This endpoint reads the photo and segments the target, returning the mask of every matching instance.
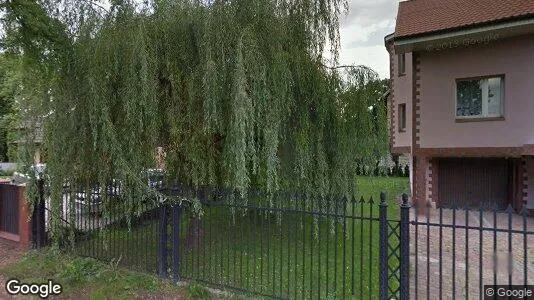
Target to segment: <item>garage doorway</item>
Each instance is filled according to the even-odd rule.
[[[518,193],[520,188],[519,182],[520,178],[519,173],[520,159],[492,158],[441,158],[436,160],[438,171],[438,199],[440,206],[447,207],[451,207],[456,204],[457,207],[466,207],[490,209],[495,208],[505,210],[510,203],[517,210],[519,210],[522,202]]]

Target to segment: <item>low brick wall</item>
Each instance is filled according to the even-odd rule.
[[[30,209],[28,204],[24,196],[24,186],[15,185],[8,183],[0,183],[0,218],[3,218],[3,223],[11,222],[8,224],[4,224],[4,228],[0,227],[0,239],[8,240],[17,244],[23,248],[29,248],[31,245],[31,232]],[[17,211],[18,216],[9,215],[10,212],[5,211],[6,206],[5,203],[9,198],[15,197],[18,207]],[[8,225],[12,228],[17,228],[16,232],[9,232],[5,229]],[[17,221],[17,224],[12,223]],[[15,211],[13,209],[9,211]]]

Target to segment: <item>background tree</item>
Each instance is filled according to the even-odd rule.
[[[13,143],[16,137],[16,133],[15,131],[18,120],[17,107],[15,101],[20,79],[18,69],[18,56],[11,55],[10,53],[2,53],[0,56],[0,161],[16,161],[17,157],[16,147]]]

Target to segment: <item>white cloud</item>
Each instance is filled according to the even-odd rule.
[[[380,77],[385,78],[389,77],[389,63],[388,54],[384,45],[384,36],[394,31],[395,25],[395,19],[399,0],[350,0],[350,6],[349,14],[342,19],[340,31],[341,39],[340,60],[340,64],[344,64],[367,65],[379,73]]]

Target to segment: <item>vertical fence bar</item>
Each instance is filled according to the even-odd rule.
[[[338,222],[339,218],[335,217],[338,213],[339,211],[339,202],[337,197],[335,197],[335,208],[333,220],[334,230],[334,244],[333,242],[334,250],[334,279],[333,292],[337,299],[337,270],[338,254],[337,256],[338,248]]]
[[[167,275],[167,221],[166,223],[167,217],[167,208],[165,204],[160,207],[159,224],[159,237],[158,260],[158,273],[160,277],[165,278]]]
[[[248,221],[252,224],[254,225],[250,226],[247,226],[246,237],[246,253],[245,257],[246,261],[246,289],[250,291],[250,279],[251,275],[249,271],[250,265],[251,250],[251,242],[252,228],[255,227],[256,223],[254,221],[255,212],[254,209],[247,209],[246,213],[247,215]],[[254,208],[255,204],[253,201],[253,206]],[[252,244],[254,247],[255,245],[256,244]],[[254,281],[254,276],[253,279]]]
[[[364,270],[363,272],[364,258],[364,254],[363,250],[364,240],[363,238],[364,234],[363,228],[364,212],[364,206],[365,200],[363,196],[361,196],[360,201],[360,212],[359,216],[360,220],[360,249],[359,253],[360,259],[360,266],[359,270],[360,274],[360,295],[359,299],[363,299],[363,293],[364,287],[363,278]]]
[[[495,207],[493,211],[493,229],[492,227],[493,234],[493,257],[492,255],[493,263],[493,285],[497,285],[497,265],[498,261],[497,254],[497,211],[498,207]]]
[[[257,210],[260,215],[260,229],[261,227],[260,236],[260,258],[261,256],[260,263],[260,293],[263,293],[263,261],[265,260],[263,256],[263,231],[265,230],[264,223],[263,223],[266,217],[266,215],[265,211]]]
[[[454,201],[453,203],[452,214],[453,212],[452,219],[453,217],[452,224],[452,299],[456,299],[456,201]]]
[[[291,240],[290,235],[291,237],[291,225],[290,227],[291,214],[288,213],[289,217],[287,217],[286,226],[286,230],[287,250],[287,284],[286,297],[290,298],[290,290],[291,280],[290,276],[291,262],[291,246],[290,244]]]
[[[272,282],[272,295],[276,295],[276,287],[277,283],[276,281],[277,259],[277,253],[276,249],[277,245],[276,234],[277,230],[276,229],[279,211],[278,213],[275,208],[272,212],[274,215],[272,234],[273,240],[271,246],[272,244],[272,264],[271,268],[272,272]],[[273,197],[276,197],[276,194],[273,194]],[[275,198],[275,201],[277,201],[279,199]]]
[[[356,216],[355,212],[356,200],[354,196],[352,196],[351,201],[351,217],[352,215],[351,224],[351,242],[352,246],[351,257],[351,267],[352,273],[351,284],[352,298],[354,298],[356,294],[355,291],[355,267],[356,269],[355,262],[355,230]]]
[[[299,280],[298,273],[299,250],[298,248],[299,230],[301,229],[300,225],[300,221],[297,217],[299,214],[296,214],[294,220],[295,234],[295,259],[294,257],[295,265],[295,289],[293,299],[297,299],[299,287],[298,278]],[[295,199],[295,207],[298,211],[299,207],[299,200],[300,198],[296,196]],[[302,215],[301,211],[300,215]]]
[[[94,207],[95,203],[100,200],[96,197],[102,197],[102,193],[101,186],[100,184],[97,184],[95,188],[92,189],[89,198],[88,208],[89,212],[88,216],[89,220],[89,237],[93,237],[93,236],[95,229],[95,222],[94,213],[95,215]],[[96,239],[95,238],[91,238],[90,251],[90,256],[94,258],[96,257],[95,252],[95,243]],[[124,240],[129,241],[128,237]],[[123,251],[122,253],[127,253]]]
[[[314,227],[313,225],[315,220],[314,221],[315,216],[311,214],[310,215],[310,266],[310,298],[313,297],[313,265],[314,259],[313,257],[314,239],[313,231]],[[310,206],[309,210],[312,214],[314,211],[314,203],[315,199],[316,198],[311,195],[310,196],[310,201],[309,206]]]
[[[507,210],[508,214],[508,284],[511,289],[512,281],[512,280],[513,268],[514,268],[513,263],[512,242],[512,214],[514,211],[511,205],[509,205]]]
[[[283,280],[284,274],[284,250],[283,252],[284,246],[284,232],[283,234],[282,229],[284,226],[284,217],[286,216],[285,212],[285,208],[283,207],[282,202],[278,198],[278,202],[280,206],[280,224],[277,225],[281,228],[279,228],[280,238],[280,291],[280,296],[281,298],[283,294],[284,284]]]
[[[483,269],[483,217],[483,211],[482,207],[479,207],[479,259],[479,300],[483,299],[484,295],[483,290],[483,276],[484,278]]]
[[[226,250],[226,272],[225,270],[226,276],[226,285],[230,287],[231,275],[230,259],[231,255],[230,244],[231,243],[230,232],[225,232],[227,245]],[[232,218],[228,218],[228,226],[225,230],[232,228]],[[232,206],[227,206],[229,207],[225,207],[225,211],[230,214],[232,211],[231,212]],[[233,203],[235,201],[231,200],[228,202],[228,201],[231,196],[232,198],[231,194],[227,195],[226,199],[227,203]]]
[[[305,278],[306,270],[305,266],[306,266],[305,262],[306,258],[306,223],[305,214],[301,212],[301,221],[303,230],[302,237],[303,242],[302,253],[302,283],[301,287],[302,293],[302,299],[306,299],[305,286]],[[305,195],[302,199],[302,212],[306,212],[306,198]],[[328,273],[327,275],[327,281],[328,279]]]
[[[177,203],[171,207],[173,208],[172,216],[172,261],[173,279],[177,282],[180,278],[180,229],[181,205]]]
[[[253,262],[256,262],[254,263],[252,264],[253,270],[253,284],[252,291],[256,293],[257,279],[257,267],[256,263],[257,261],[258,263],[257,248],[257,232],[253,229],[257,228],[258,224],[259,224],[258,219],[259,210],[256,209],[257,202],[254,202],[254,207],[252,211],[253,217],[253,222],[254,226],[250,226],[250,234],[252,234],[253,256]],[[262,229],[260,226],[260,233]],[[260,253],[261,255],[261,250]],[[248,276],[247,279],[248,281]]]
[[[209,236],[208,243],[208,266],[207,268],[209,273],[209,279],[211,282],[215,282],[213,278],[215,271],[213,260],[214,256],[212,251],[213,247],[213,239],[214,239],[212,231],[212,222],[213,216],[212,207],[211,205],[207,205],[207,209],[208,211],[207,216],[208,220],[208,234],[205,236]],[[213,194],[213,190],[210,190],[210,194],[209,194],[211,201],[212,199]]]
[[[409,226],[410,222],[409,218],[410,210],[410,206],[408,202],[408,197],[405,193],[402,196],[401,214],[400,229],[400,283],[400,300],[409,300],[409,265],[410,261],[409,242],[410,242],[409,235]]]
[[[321,274],[321,254],[322,250],[321,233],[321,227],[322,215],[318,215],[320,216],[317,216],[318,230],[317,237],[318,235],[318,243],[319,247],[318,256],[318,274]],[[321,282],[320,275],[316,277],[318,278],[317,285],[317,294],[319,299],[321,299]],[[318,207],[322,207],[320,203],[323,203],[324,198],[320,197],[318,203]]]
[[[386,199],[386,194],[383,192],[381,192],[380,197],[379,222],[379,288],[379,300],[387,300],[389,295],[388,290],[388,226],[387,213],[388,205]]]
[[[469,299],[469,247],[469,210],[465,208],[465,283],[466,299]]]
[[[44,191],[44,179],[40,178],[37,183],[38,193],[38,201],[35,207],[36,215],[35,213],[36,219],[36,239],[35,243],[37,248],[41,248],[45,246],[45,214]]]
[[[369,236],[368,234],[369,240],[368,242],[369,246],[368,248],[369,252],[369,260],[370,264],[373,264],[373,231],[373,208],[375,204],[373,197],[371,196],[369,203],[369,212],[368,216],[369,216],[368,220],[369,224]],[[372,274],[373,267],[369,268],[368,280],[369,288],[369,299],[374,299],[373,296],[373,290],[371,287],[373,283],[373,272]]]
[[[342,296],[344,300],[346,297],[346,251],[347,229],[347,199],[345,195],[343,198],[343,239],[342,237],[343,245],[343,270],[342,275],[343,279],[342,286],[343,292]],[[320,251],[318,251],[319,253],[320,255]]]
[[[265,218],[267,223],[267,231],[266,252],[266,272],[265,277],[266,285],[265,289],[267,293],[270,289],[270,275],[271,270],[270,265],[271,261],[270,257],[271,239],[271,215],[272,215],[270,210],[266,210],[265,212],[266,216]]]
[[[440,206],[439,209],[439,296],[441,300],[443,296],[443,207]]]
[[[427,204],[425,208],[426,212],[426,299],[430,299],[430,283],[429,285],[430,277],[430,208],[428,204]]]
[[[197,245],[197,278],[201,278],[205,280],[206,255],[205,238],[205,231],[204,218],[198,215],[197,220],[197,229],[196,233]],[[200,189],[199,193],[199,197],[201,205],[205,206],[205,193],[204,189]],[[202,278],[200,271],[201,266],[200,263],[200,258],[202,252]],[[202,247],[201,245],[202,242]]]
[[[524,203],[523,208],[522,214],[523,220],[523,265],[524,281],[524,285],[528,285],[528,270],[527,249],[527,217],[528,211]]]
[[[419,300],[419,288],[418,290],[419,284],[419,273],[418,275],[419,269],[419,243],[418,245],[419,239],[419,218],[418,218],[421,207],[415,203],[415,212],[416,210],[415,217],[415,246],[414,244],[415,252],[415,257],[414,284],[414,288],[415,300]]]
[[[330,258],[329,254],[330,242],[330,237],[331,233],[329,229],[330,227],[330,217],[329,217],[331,212],[330,209],[330,202],[331,198],[328,198],[327,203],[325,219],[326,225],[325,233],[326,237],[326,256],[325,254],[326,262],[326,278],[325,293],[328,297],[329,291],[329,264]]]
[[[221,228],[225,222],[225,220],[217,219],[217,221],[215,224],[215,235],[216,239],[215,243],[217,251],[215,253],[215,261],[216,259],[215,266],[216,274],[216,278],[218,284],[223,285],[224,283],[223,270],[223,260],[224,244],[225,246],[223,234],[221,232]],[[217,197],[218,195],[217,201],[224,201],[223,195],[220,189],[217,189]],[[226,208],[217,205],[217,207],[215,215],[221,215],[221,211],[224,212]]]

